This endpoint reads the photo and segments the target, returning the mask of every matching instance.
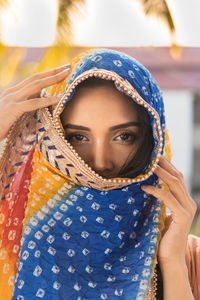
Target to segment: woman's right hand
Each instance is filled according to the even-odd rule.
[[[18,84],[5,90],[0,96],[0,141],[4,139],[10,128],[18,118],[26,112],[32,111],[58,103],[60,98],[56,96],[51,96],[39,97],[42,89],[60,82],[64,80],[69,73],[70,65],[66,65],[54,69],[43,72],[33,74]]]

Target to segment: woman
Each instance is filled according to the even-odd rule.
[[[2,189],[0,194],[2,199],[0,220],[1,228],[1,278],[0,283],[1,299],[111,299],[179,299],[184,300],[199,299],[198,275],[199,239],[188,235],[192,220],[196,211],[196,207],[187,190],[182,175],[164,156],[169,156],[168,138],[166,133],[163,100],[158,87],[149,72],[138,62],[126,54],[108,49],[93,49],[72,60],[70,74],[56,70],[38,74],[1,94],[1,138],[5,137],[9,127],[15,122],[8,134],[8,140],[0,165]],[[50,95],[38,99],[41,89],[54,84]],[[171,215],[165,217],[165,205],[172,211]],[[155,280],[158,274],[158,286]]]

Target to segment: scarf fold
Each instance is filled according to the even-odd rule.
[[[166,133],[163,100],[158,87],[147,69],[131,57],[123,53],[109,49],[93,49],[75,59],[70,77],[52,88],[52,95],[62,95],[61,102],[51,110],[47,108],[26,114],[16,123],[10,131],[6,148],[0,162],[0,178],[2,186],[0,193],[2,199],[0,209],[0,299],[49,299],[90,300],[105,299],[142,300],[146,299],[156,262],[157,249],[165,217],[165,208],[159,200],[141,190],[141,184],[158,185],[158,178],[153,172],[161,154],[170,155],[168,137]],[[94,172],[77,154],[69,143],[65,140],[60,120],[60,115],[68,101],[71,101],[77,85],[90,76],[104,78],[115,82],[116,87],[131,97],[135,101],[146,108],[150,116],[155,145],[149,162],[143,173],[134,178],[121,178],[105,179]]]

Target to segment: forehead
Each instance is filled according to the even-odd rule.
[[[110,120],[115,120],[119,119],[119,121],[133,120],[137,119],[137,110],[136,108],[137,104],[129,97],[123,93],[117,90],[115,86],[111,84],[107,84],[100,86],[92,87],[85,85],[77,89],[70,101],[69,101],[65,107],[63,114],[65,118],[76,119],[76,120],[81,119],[83,120],[88,118],[93,119],[101,120],[103,122],[109,123]]]

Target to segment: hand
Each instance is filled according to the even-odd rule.
[[[154,172],[163,182],[167,184],[169,189],[168,191],[152,186],[143,186],[142,190],[154,196],[164,202],[165,205],[171,210],[171,214],[166,217],[164,232],[163,230],[158,252],[158,260],[161,265],[167,263],[167,264],[171,262],[176,264],[185,262],[185,254],[188,236],[192,221],[195,215],[196,209],[196,204],[193,200],[189,194],[187,189],[185,185],[183,175],[165,158],[161,156],[159,163],[157,167]]]
[[[60,99],[58,96],[40,97],[40,94],[42,89],[60,82],[64,80],[69,73],[70,65],[66,65],[61,67],[43,72],[34,74],[18,84],[5,90],[0,96],[0,141],[6,137],[6,135],[10,128],[18,118],[26,112],[33,111],[37,109],[49,106],[57,103]]]

